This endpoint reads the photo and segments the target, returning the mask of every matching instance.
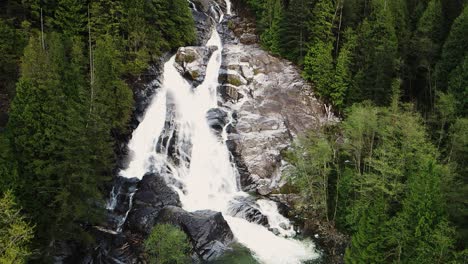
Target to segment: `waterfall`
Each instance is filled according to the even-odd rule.
[[[222,41],[215,25],[207,45],[217,47],[208,62],[205,79],[199,86],[193,87],[183,78],[174,66],[175,55],[164,65],[163,82],[162,87],[155,95],[140,123],[133,133],[128,145],[129,153],[128,167],[120,172],[121,177],[141,179],[147,172],[156,172],[163,176],[167,182],[179,195],[184,209],[188,211],[203,210],[207,209],[222,212],[238,242],[246,246],[261,263],[274,264],[293,264],[318,257],[311,242],[303,242],[293,239],[295,232],[288,219],[279,214],[275,201],[263,200],[257,201],[257,209],[269,219],[270,229],[256,223],[252,223],[240,217],[230,215],[229,207],[236,198],[250,196],[241,190],[238,182],[239,176],[226,145],[228,126],[233,123],[232,113],[227,109],[221,109],[226,112],[229,120],[219,135],[213,132],[207,121],[207,112],[218,107],[217,87],[219,86],[218,77],[222,62]],[[230,15],[231,2],[226,0],[227,14]],[[168,152],[170,141],[174,141],[174,151]],[[219,19],[223,19],[224,15],[218,5]],[[271,231],[273,227],[279,232],[277,236]]]

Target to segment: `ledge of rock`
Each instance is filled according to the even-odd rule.
[[[174,65],[181,74],[195,86],[201,84],[205,78],[207,65],[210,58],[213,52],[217,50],[216,46],[192,46],[188,47],[182,47],[178,49],[176,56]]]

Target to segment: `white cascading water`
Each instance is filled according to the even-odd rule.
[[[267,200],[257,200],[259,211],[268,218],[270,227],[279,231],[278,236],[269,231],[266,227],[229,214],[229,206],[236,197],[245,197],[250,195],[240,190],[237,170],[230,158],[230,154],[225,143],[227,136],[227,124],[219,137],[212,131],[207,121],[207,111],[217,107],[217,95],[218,79],[222,58],[222,41],[215,27],[206,46],[217,46],[208,63],[205,79],[198,87],[194,88],[182,77],[174,66],[175,55],[164,66],[163,85],[154,97],[141,122],[134,132],[128,146],[130,153],[128,167],[119,174],[124,177],[141,179],[147,172],[158,171],[178,193],[185,210],[192,211],[207,209],[222,212],[238,241],[250,249],[259,262],[269,264],[296,264],[318,257],[311,242],[303,242],[289,238],[296,234],[288,220],[279,213],[275,202]],[[175,157],[167,155],[171,139],[175,137]],[[227,14],[231,13],[229,0],[226,0]],[[166,146],[158,146],[164,142],[163,138],[168,138]],[[222,20],[224,16],[220,9],[218,18]],[[231,112],[227,114],[232,123]]]

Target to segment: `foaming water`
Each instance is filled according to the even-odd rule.
[[[318,257],[314,250],[316,250],[312,242],[306,241],[300,241],[292,239],[288,239],[275,235],[263,226],[252,223],[240,218],[225,216],[226,219],[230,226],[232,231],[239,242],[251,250],[256,258],[262,263],[269,264],[299,264],[307,260],[313,259]]]
[[[276,228],[280,235],[286,237],[291,237],[297,234],[294,229],[289,220],[279,213],[278,207],[276,203],[272,201],[264,199],[257,200],[260,210],[268,219],[269,224],[271,228]]]
[[[238,241],[246,246],[261,263],[272,264],[294,264],[317,257],[312,243],[292,239],[295,233],[288,219],[279,214],[276,203],[268,200],[258,200],[255,206],[269,219],[270,229],[275,228],[280,235],[275,235],[264,226],[236,217],[229,216],[229,204],[237,197],[249,195],[240,190],[238,172],[231,160],[230,153],[225,143],[227,139],[227,127],[233,120],[230,111],[226,109],[227,123],[218,135],[210,127],[207,121],[207,111],[218,107],[217,98],[218,77],[222,61],[222,41],[215,27],[210,38],[206,45],[217,47],[208,61],[206,75],[202,84],[194,88],[181,76],[174,66],[175,55],[164,65],[163,86],[155,96],[140,124],[134,132],[128,146],[130,152],[128,168],[120,172],[121,176],[129,178],[136,177],[141,179],[145,173],[152,171],[161,174],[179,195],[184,209],[191,211],[208,209],[222,212]],[[174,144],[173,151],[169,152],[170,144],[173,140]],[[230,14],[230,4],[226,3]],[[219,17],[223,17],[222,11]]]
[[[232,15],[232,10],[231,12],[232,5],[230,0],[225,0],[226,4],[226,8],[227,12],[226,10],[227,15]]]

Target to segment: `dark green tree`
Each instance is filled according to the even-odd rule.
[[[74,36],[82,34],[86,29],[86,10],[87,6],[86,1],[82,0],[58,0],[58,6],[55,11],[53,22],[55,28],[62,32],[66,35],[70,36]]]
[[[436,84],[438,90],[446,91],[448,87],[448,82],[451,72],[455,70],[458,66],[462,64],[465,59],[468,48],[468,36],[466,32],[468,28],[468,5],[463,10],[459,17],[455,20],[451,28],[450,33],[446,40],[442,51],[441,58],[437,64],[436,69],[437,82]]]

